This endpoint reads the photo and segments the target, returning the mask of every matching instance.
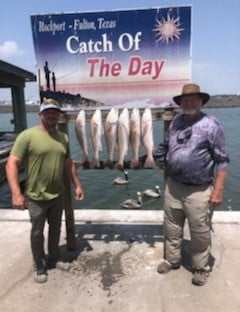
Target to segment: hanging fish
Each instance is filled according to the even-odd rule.
[[[92,165],[94,168],[98,168],[100,167],[99,152],[102,151],[102,143],[101,139],[102,133],[102,117],[101,110],[97,108],[91,118],[90,123],[90,132],[91,140],[93,151],[93,158]]]
[[[88,145],[86,133],[86,121],[85,110],[81,109],[78,114],[76,119],[75,128],[75,132],[79,143],[83,153],[83,158],[82,160],[84,164],[89,162],[88,149]]]
[[[134,108],[131,113],[130,118],[130,143],[132,151],[132,157],[130,163],[130,168],[135,169],[139,168],[139,151],[141,134],[140,123],[140,113],[139,108]]]
[[[129,134],[130,129],[129,128],[129,112],[127,108],[124,108],[121,113],[118,120],[117,134],[118,148],[118,160],[116,165],[114,166],[119,169],[123,169],[124,167],[124,159],[128,152]]]
[[[114,151],[116,147],[117,135],[118,112],[118,109],[113,107],[114,108],[111,108],[107,115],[104,126],[106,143],[107,147],[108,157],[107,156],[106,166],[110,167],[111,169],[113,166],[113,159]]]
[[[147,154],[146,159],[144,163],[144,168],[153,168],[156,166],[155,163],[153,156],[153,152],[154,144],[153,139],[152,120],[152,116],[151,109],[146,107],[142,115],[141,124],[141,133],[142,143],[145,149]]]

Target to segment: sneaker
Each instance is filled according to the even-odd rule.
[[[63,271],[67,271],[69,270],[71,266],[69,262],[56,261],[55,259],[48,259],[48,261],[47,265],[48,269],[52,269],[56,268]]]
[[[56,264],[56,268],[59,270],[65,271],[69,271],[71,267],[71,264],[68,262],[57,261]]]
[[[36,271],[34,275],[34,279],[36,283],[43,283],[47,282],[47,274],[45,269],[43,268],[36,270]]]
[[[192,280],[192,284],[199,286],[204,286],[207,281],[207,277],[208,279],[209,273],[207,271],[201,270],[196,270],[194,273]]]
[[[157,269],[158,273],[162,274],[166,274],[167,273],[171,270],[174,269],[178,269],[180,268],[180,264],[176,263],[177,264],[170,263],[169,261],[165,260],[161,263],[160,264]]]

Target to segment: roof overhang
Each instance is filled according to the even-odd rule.
[[[0,60],[0,88],[15,87],[13,86],[25,85],[26,82],[32,82],[36,81],[36,75],[28,71],[16,66],[6,62]]]

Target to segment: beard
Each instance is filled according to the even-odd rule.
[[[184,115],[188,115],[192,116],[197,114],[197,110],[195,109],[184,109],[183,112]]]

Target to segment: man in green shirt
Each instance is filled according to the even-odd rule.
[[[59,256],[58,246],[60,237],[61,221],[63,206],[64,178],[64,172],[67,172],[75,187],[76,199],[81,201],[84,197],[84,192],[77,174],[76,168],[70,157],[69,144],[69,140],[67,135],[56,128],[61,111],[58,105],[58,102],[51,99],[45,99],[41,105],[39,115],[41,121],[39,125],[25,130],[19,134],[11,151],[6,167],[6,172],[8,181],[12,195],[12,204],[14,209],[23,209],[28,208],[32,225],[31,234],[31,247],[35,269],[35,281],[41,283],[47,281],[46,267],[56,267]],[[19,182],[19,165],[24,165],[26,175],[25,188],[25,194],[22,193]],[[49,225],[48,246],[48,260],[44,251],[44,226],[47,219]]]

